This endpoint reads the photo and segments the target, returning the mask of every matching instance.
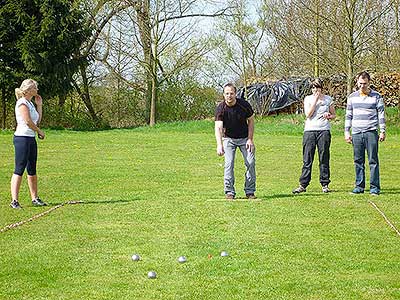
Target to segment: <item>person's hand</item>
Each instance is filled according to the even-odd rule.
[[[37,95],[34,97],[36,105],[38,106],[42,106],[42,97],[39,95]]]
[[[350,134],[351,133],[347,133],[346,131],[345,136],[345,141],[350,144],[352,143],[352,138]]]
[[[41,130],[39,128],[38,135],[39,140],[40,139],[44,139],[45,137],[45,133]]]
[[[330,120],[332,117],[331,113],[327,112],[326,111],[323,115],[324,118],[328,120]]]
[[[218,145],[217,148],[217,153],[219,156],[223,156],[224,154],[224,150],[223,145]]]
[[[379,136],[379,141],[381,142],[385,141],[386,136],[385,132],[381,132]]]
[[[317,103],[319,99],[319,92],[317,92],[313,94],[314,98],[313,96],[313,102],[310,103],[312,104],[317,104]]]
[[[313,92],[314,99],[314,103],[316,104],[322,100],[320,100],[321,94],[322,94],[320,90],[317,90],[317,92],[316,90],[314,94]]]
[[[252,140],[250,139],[248,139],[246,143],[246,148],[249,152],[253,152],[254,150],[254,144]]]

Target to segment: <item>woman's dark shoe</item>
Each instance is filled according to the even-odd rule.
[[[300,186],[292,191],[293,194],[297,194],[301,193],[306,192],[306,188],[301,185]]]
[[[19,203],[18,200],[13,200],[10,204],[10,206],[14,209],[22,209],[22,208]]]
[[[46,206],[48,205],[44,202],[38,197],[36,199],[32,200],[32,204],[35,206]]]

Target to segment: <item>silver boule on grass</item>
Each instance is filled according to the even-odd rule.
[[[229,253],[225,251],[222,251],[220,254],[221,257],[228,257],[229,255]]]
[[[180,263],[184,263],[187,262],[187,258],[185,256],[181,256],[178,258],[178,262]]]
[[[157,276],[156,272],[154,271],[149,271],[147,275],[149,279],[155,279]]]
[[[131,258],[132,258],[133,261],[140,261],[141,259],[140,255],[136,254],[133,254]]]

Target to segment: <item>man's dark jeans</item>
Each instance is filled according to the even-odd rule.
[[[380,177],[379,170],[378,147],[378,134],[376,130],[358,133],[352,135],[352,139],[354,155],[355,175],[356,176],[355,183],[356,187],[358,187],[364,190],[365,186],[365,151],[367,151],[369,165],[370,171],[370,191],[380,193]]]
[[[318,148],[319,163],[320,175],[320,182],[322,186],[330,184],[330,169],[329,164],[330,158],[330,154],[331,134],[329,130],[323,130],[321,131],[305,131],[303,135],[303,163],[302,172],[299,180],[300,184],[304,187],[308,186],[311,180],[312,166],[314,158],[316,148]]]

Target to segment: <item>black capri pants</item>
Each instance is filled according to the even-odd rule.
[[[14,146],[15,150],[15,165],[14,174],[21,176],[23,175],[25,168],[26,168],[28,175],[32,176],[36,174],[37,152],[37,145],[35,137],[19,136],[14,136],[13,141]]]

